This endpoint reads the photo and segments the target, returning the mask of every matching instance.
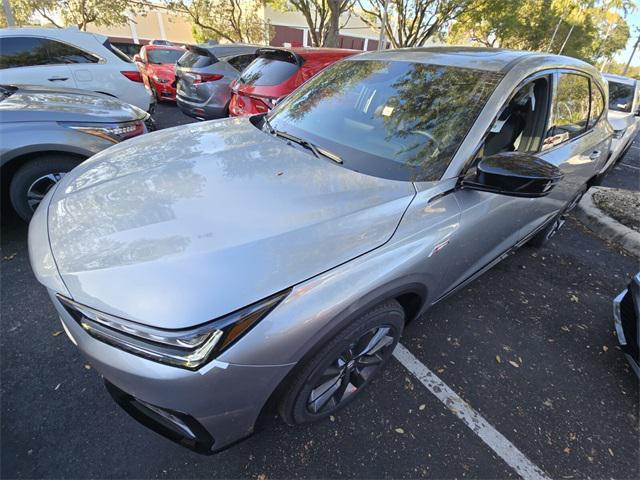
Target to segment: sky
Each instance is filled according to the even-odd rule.
[[[636,40],[640,32],[640,8],[637,8],[635,11],[629,14],[626,20],[629,25],[631,30],[631,34],[625,50],[620,52],[616,55],[615,60],[619,62],[626,63],[628,60]],[[640,46],[633,57],[631,64],[633,66],[640,66]]]

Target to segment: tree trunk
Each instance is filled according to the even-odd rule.
[[[326,47],[338,47],[340,22],[340,5],[342,0],[329,0],[327,1],[330,12],[329,19],[323,44]]]

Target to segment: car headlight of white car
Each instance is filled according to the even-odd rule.
[[[253,326],[281,302],[289,294],[287,290],[213,321],[188,329],[170,330],[151,327],[119,318],[82,305],[58,294],[58,299],[70,315],[89,335],[98,340],[125,351],[157,362],[191,370],[195,370],[214,358],[240,338]]]

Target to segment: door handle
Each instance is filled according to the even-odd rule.
[[[64,81],[68,80],[68,77],[51,77],[47,79],[52,82],[55,81]]]
[[[596,160],[600,158],[602,152],[599,150],[594,150],[589,156],[590,159],[592,160]]]

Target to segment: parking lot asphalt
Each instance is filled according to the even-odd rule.
[[[34,280],[27,258],[26,227],[13,216],[5,214],[2,220],[0,358],[1,429],[0,478],[260,478],[460,478],[515,478],[518,474],[397,360],[349,407],[328,421],[301,427],[288,427],[274,417],[249,439],[212,457],[199,456],[169,442],[131,420],[108,396],[97,374],[65,337],[44,289]],[[611,318],[611,301],[638,268],[638,259],[626,255],[615,246],[597,238],[573,219],[542,249],[523,248],[465,288],[407,326],[402,344],[550,478],[640,478],[638,383],[617,346]],[[184,121],[175,107],[160,105],[155,116],[162,129]],[[624,182],[639,172],[616,165],[603,185],[619,176]],[[640,162],[640,149],[633,147],[622,161],[634,166]]]

